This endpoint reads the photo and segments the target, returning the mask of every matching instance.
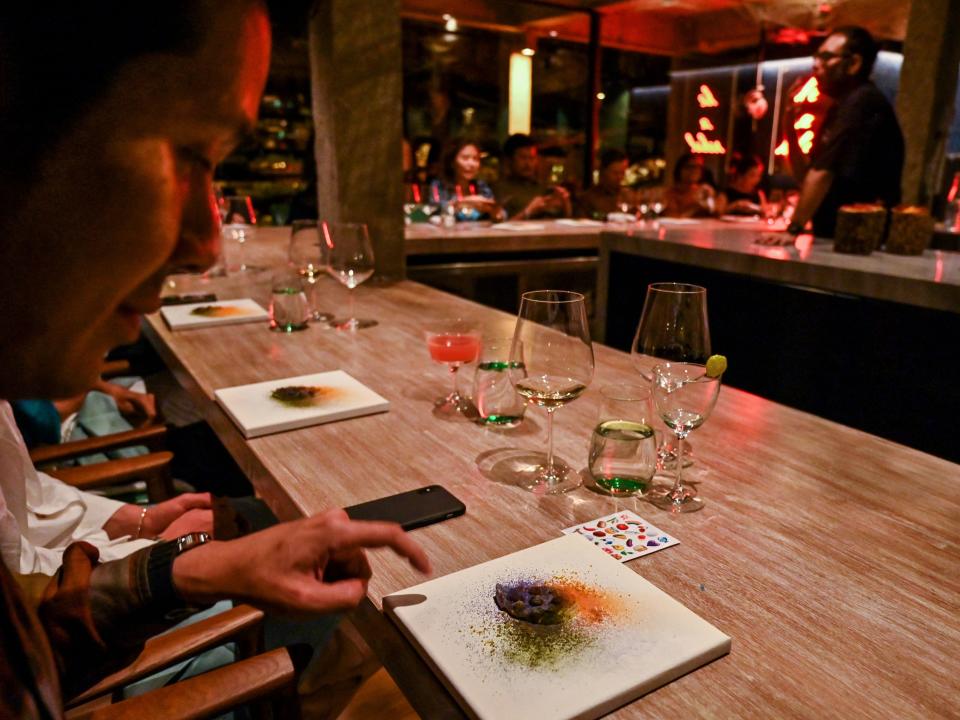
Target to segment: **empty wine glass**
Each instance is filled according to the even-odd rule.
[[[715,406],[720,388],[720,377],[707,377],[704,365],[691,363],[673,363],[665,362],[653,367],[653,396],[657,411],[660,417],[677,438],[677,457],[674,486],[668,491],[659,493],[652,491],[648,499],[657,506],[675,512],[692,512],[702,509],[704,502],[696,494],[682,484],[684,441],[688,434],[705,422]]]
[[[643,308],[631,351],[634,366],[644,379],[652,381],[653,377],[644,356],[664,360],[680,362],[705,363],[710,356],[711,346],[707,312],[706,289],[696,285],[669,282],[649,284]],[[663,463],[674,462],[676,455],[666,442],[658,449]]]
[[[579,474],[571,472],[566,465],[555,463],[553,448],[553,414],[556,409],[578,398],[591,382],[594,370],[594,359],[584,298],[581,293],[553,290],[544,290],[523,293],[509,359],[525,370],[513,378],[517,392],[530,403],[546,409],[548,442],[546,463],[534,469],[532,476],[521,479],[526,488],[538,493],[559,494],[579,487],[581,480]]]
[[[366,225],[361,223],[324,222],[322,226],[324,242],[328,250],[327,272],[349,289],[348,318],[332,320],[332,324],[337,330],[354,331],[376,325],[378,321],[370,319],[359,319],[354,316],[354,291],[356,287],[371,277],[375,269],[373,248]]]
[[[313,320],[327,322],[333,319],[333,315],[319,310],[317,306],[319,283],[326,270],[327,262],[326,244],[321,241],[317,220],[295,220],[292,225],[288,256],[289,264],[302,277],[310,309],[310,315]]]
[[[467,412],[470,408],[469,404],[459,393],[457,380],[459,368],[465,363],[473,362],[477,358],[480,348],[480,332],[472,322],[457,318],[440,320],[430,325],[425,331],[425,338],[431,359],[437,362],[447,364],[451,375],[452,390],[449,394],[435,400],[435,412],[443,416],[453,416]]]
[[[235,255],[232,259],[230,270],[243,272],[258,269],[253,266],[246,264],[244,256],[244,247],[247,242],[255,240],[256,234],[256,215],[251,198],[247,196],[229,196],[222,198],[219,207],[222,218],[222,235],[225,247],[229,247]]]

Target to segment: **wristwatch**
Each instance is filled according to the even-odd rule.
[[[149,592],[154,608],[163,613],[167,619],[177,619],[182,614],[193,612],[193,608],[186,605],[174,586],[172,575],[173,563],[177,556],[208,542],[213,538],[206,532],[193,532],[171,541],[159,543],[152,548],[147,563],[147,580]]]
[[[790,234],[795,236],[800,234],[804,232],[804,224],[796,222],[792,222],[787,226],[786,232]]]

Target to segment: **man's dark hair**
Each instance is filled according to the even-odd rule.
[[[511,160],[519,150],[530,147],[537,148],[537,142],[529,135],[521,133],[514,133],[505,142],[503,146],[503,156]]]
[[[847,53],[859,55],[862,59],[861,68],[857,75],[858,79],[866,81],[870,76],[879,51],[879,45],[868,31],[864,27],[850,25],[839,27],[833,30],[829,35],[842,35],[845,39],[845,49]]]
[[[614,163],[621,162],[628,159],[626,153],[616,148],[608,148],[601,152],[600,157],[599,168],[602,170]]]

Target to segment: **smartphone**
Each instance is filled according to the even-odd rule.
[[[406,531],[462,515],[466,509],[464,504],[444,488],[437,484],[374,500],[345,508],[349,518],[356,520],[374,520],[398,522]]]
[[[217,300],[217,295],[213,293],[208,293],[204,294],[169,295],[161,298],[161,304],[166,306],[173,305],[189,304],[205,302],[212,302]]]

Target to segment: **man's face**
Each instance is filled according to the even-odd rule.
[[[519,177],[524,178],[529,180],[536,181],[539,164],[538,152],[536,147],[531,146],[522,148],[516,151],[513,156],[511,162],[513,174]]]
[[[140,57],[119,69],[113,83],[41,159],[39,174],[16,209],[0,209],[12,215],[0,218],[0,296],[6,309],[0,318],[0,397],[61,397],[86,390],[97,375],[104,354],[113,347],[137,339],[141,314],[157,310],[165,276],[178,269],[200,270],[209,266],[219,252],[218,218],[211,191],[212,169],[254,123],[269,61],[269,24],[263,11],[252,9],[242,13],[219,13],[201,47],[191,56],[151,55]]]
[[[613,162],[603,168],[600,175],[600,184],[609,191],[617,191],[621,186],[626,173],[628,163],[626,159]]]
[[[821,90],[829,96],[834,97],[843,92],[854,80],[854,75],[859,69],[860,55],[849,55],[846,46],[846,37],[842,35],[829,35],[814,56],[813,73]]]

